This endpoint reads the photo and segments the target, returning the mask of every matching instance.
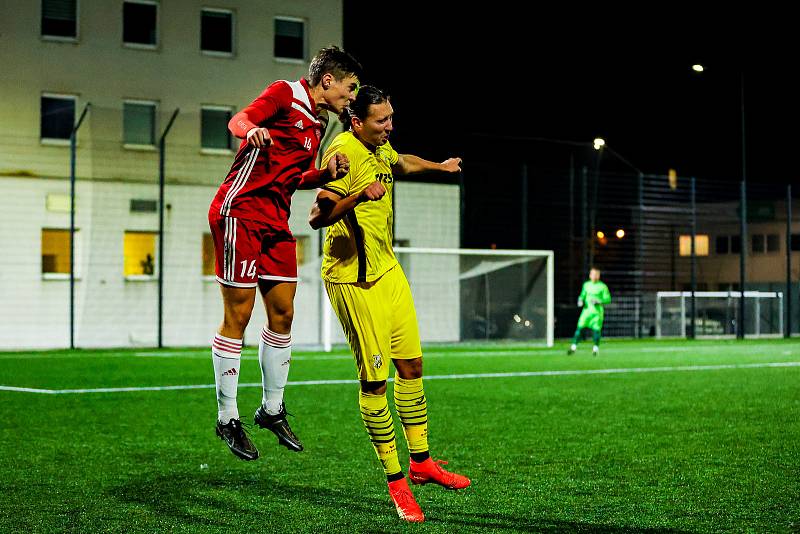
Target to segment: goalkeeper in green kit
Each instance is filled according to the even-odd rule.
[[[605,283],[600,280],[600,270],[596,267],[591,267],[589,275],[589,280],[584,283],[578,301],[578,306],[583,307],[571,345],[567,352],[569,356],[576,351],[583,329],[591,329],[593,334],[593,347],[592,352],[595,356],[599,355],[599,346],[604,317],[604,306],[612,301],[609,290]]]

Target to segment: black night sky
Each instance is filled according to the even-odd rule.
[[[534,137],[587,142],[601,135],[613,149],[646,174],[665,174],[673,167],[679,175],[718,180],[741,181],[741,74],[744,70],[747,177],[748,183],[800,183],[798,152],[800,112],[797,51],[800,47],[784,11],[707,11],[670,4],[651,3],[635,11],[600,6],[589,9],[572,2],[559,9],[541,7],[540,3],[471,3],[431,2],[369,3],[344,0],[344,47],[362,61],[366,71],[365,80],[389,91],[396,111],[392,145],[399,150],[439,160],[454,154],[463,156],[468,177],[470,151],[480,150],[466,141],[473,134]],[[526,150],[532,165],[546,160],[552,151],[545,142]],[[703,74],[692,72],[691,65],[698,62],[707,66]],[[498,160],[514,156],[492,147]]]

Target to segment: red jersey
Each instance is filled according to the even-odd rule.
[[[267,128],[274,144],[266,148],[260,149],[249,146],[246,139],[242,141],[229,173],[221,185],[210,207],[210,214],[268,222],[272,225],[287,229],[292,195],[300,182],[303,173],[313,169],[324,129],[317,116],[306,79],[293,82],[281,80],[270,85],[246,108],[232,118],[229,127],[234,134],[242,138],[254,126]]]

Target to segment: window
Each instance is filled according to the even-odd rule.
[[[232,55],[233,51],[233,13],[227,10],[203,8],[201,12],[201,51],[224,55]]]
[[[219,106],[203,106],[201,109],[201,145],[202,149],[221,150],[229,152],[233,146],[232,137],[228,129],[228,123],[232,116],[232,108]]]
[[[729,254],[729,236],[717,236],[715,240],[715,253],[719,255],[720,254]]]
[[[753,253],[756,254],[765,252],[765,236],[762,234],[753,234],[751,237],[751,248]]]
[[[792,234],[791,237],[791,251],[800,251],[800,234]]]
[[[307,235],[299,235],[295,236],[296,240],[296,260],[298,266],[304,265],[309,259],[310,253],[310,237]]]
[[[730,250],[732,254],[739,254],[741,251],[741,236],[737,235],[733,235],[735,236],[730,236]]]
[[[146,48],[155,48],[157,44],[157,18],[158,4],[154,2],[145,0],[127,0],[123,2],[123,42],[128,45]]]
[[[305,49],[305,23],[302,19],[286,17],[275,17],[275,30],[274,53],[275,57],[279,58],[297,60],[304,60],[306,56]]]
[[[63,278],[70,273],[70,233],[69,229],[48,229],[44,228],[41,232],[41,272],[47,278]],[[75,253],[76,259],[79,255],[78,252],[79,235],[76,229],[75,238]],[[77,273],[78,265],[76,260],[75,268]]]
[[[756,254],[760,254],[780,251],[780,236],[777,234],[753,234],[751,238],[752,253]]]
[[[76,96],[67,95],[44,94],[41,98],[40,105],[40,131],[41,139],[46,140],[69,140],[70,138],[75,119]]]
[[[779,234],[768,234],[766,237],[766,248],[767,252],[780,252]]]
[[[123,142],[126,146],[141,147],[153,147],[155,144],[155,120],[157,103],[150,101],[137,101],[132,100],[123,102]]]
[[[157,233],[153,232],[130,231],[126,231],[124,235],[123,251],[124,259],[124,275],[128,277],[147,276],[152,277],[155,273],[155,254]]]
[[[695,256],[708,256],[709,252],[709,236],[704,234],[696,234],[695,239]],[[691,235],[681,235],[679,238],[679,252],[680,256],[691,256]]]
[[[202,237],[202,274],[205,276],[215,276],[215,250],[212,234],[208,233],[204,233]]]
[[[46,195],[45,206],[47,211],[63,213],[70,213],[71,209],[71,198],[69,194],[51,193]]]
[[[41,16],[41,35],[45,37],[54,37],[60,39],[73,41],[77,38],[77,0],[42,0],[41,5],[42,9]]]

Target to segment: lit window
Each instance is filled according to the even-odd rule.
[[[230,55],[233,51],[233,13],[227,10],[203,8],[201,12],[201,51],[208,52]]]
[[[125,101],[123,104],[123,141],[125,145],[142,146],[146,146],[151,147],[155,145],[156,132],[155,131],[156,103],[149,101]]]
[[[709,250],[709,235],[697,234],[695,240],[695,256],[708,256]],[[679,252],[680,256],[691,256],[691,235],[681,235],[679,238]]]
[[[41,234],[41,272],[44,274],[69,274],[70,270],[70,231],[67,229],[42,229]],[[78,240],[78,234],[76,230],[76,245]]]
[[[202,240],[202,274],[205,276],[211,276],[215,275],[215,249],[212,234],[204,232]]]
[[[65,40],[74,40],[77,36],[77,0],[42,0],[41,25],[41,36],[62,38]]]
[[[153,232],[126,231],[124,235],[123,253],[124,255],[124,276],[142,276],[140,275],[152,276],[155,274],[156,262],[155,254],[157,233]]]
[[[157,44],[157,17],[158,3],[142,0],[127,0],[123,2],[123,41],[125,44],[149,48],[154,48]]]
[[[67,95],[45,94],[41,96],[40,105],[40,134],[42,139],[55,140],[69,140],[70,138],[75,119],[76,96]]]
[[[303,265],[309,260],[309,254],[310,238],[306,234],[301,236],[295,236],[296,240],[296,260],[298,266]]]
[[[232,137],[228,129],[228,124],[232,116],[232,109],[229,107],[215,106],[203,106],[201,110],[201,147],[205,149],[229,150],[233,147]]]
[[[274,54],[276,58],[284,58],[288,59],[301,60],[305,59],[305,22],[301,19],[286,17],[275,17],[275,26]]]

